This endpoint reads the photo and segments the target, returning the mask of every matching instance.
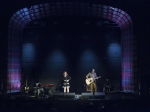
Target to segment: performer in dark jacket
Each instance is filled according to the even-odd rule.
[[[67,74],[66,70],[63,74],[63,79],[62,77],[63,83],[64,93],[67,93],[65,92],[69,93],[69,90],[70,86],[69,82],[71,79],[71,77]]]

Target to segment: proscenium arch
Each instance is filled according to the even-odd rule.
[[[118,24],[121,30],[121,36],[122,54],[121,58],[122,78],[121,83],[122,85],[121,90],[127,92],[133,92],[134,90],[134,84],[133,75],[134,77],[133,68],[133,26],[131,18],[127,13],[120,9],[111,7],[112,6],[107,6],[103,5],[86,3],[72,2],[53,2],[51,3],[46,3],[32,6],[29,8],[24,8],[14,13],[9,22],[8,31],[8,52],[7,73],[7,93],[16,92],[20,92],[21,90],[21,81],[20,83],[22,72],[22,59],[21,54],[22,56],[23,31],[25,26],[30,22],[39,19],[47,17],[61,16],[70,15],[81,16],[85,16],[103,18],[113,21]]]

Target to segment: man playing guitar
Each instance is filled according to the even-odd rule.
[[[92,71],[86,75],[86,84],[89,85],[90,85],[90,89],[92,94],[94,95],[95,91],[96,93],[97,91],[96,79],[100,78],[102,77],[97,77],[96,72],[95,74],[95,69],[92,69]]]

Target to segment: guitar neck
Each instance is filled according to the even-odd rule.
[[[26,88],[27,86],[27,78],[26,80]]]

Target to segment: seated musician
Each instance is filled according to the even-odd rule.
[[[42,92],[44,92],[43,87],[42,89],[41,84],[38,79],[36,82],[35,80],[34,87],[33,88],[37,91],[34,93],[38,93],[38,97],[41,93]]]

